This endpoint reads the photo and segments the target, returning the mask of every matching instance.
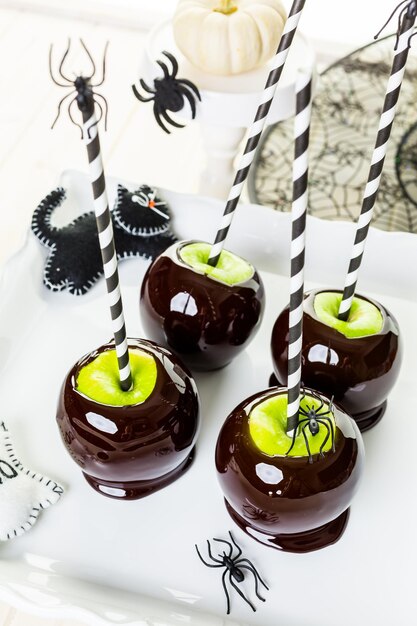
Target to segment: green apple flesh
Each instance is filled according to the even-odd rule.
[[[249,415],[249,431],[255,445],[264,453],[270,456],[286,456],[292,444],[292,437],[286,433],[287,413],[287,395],[283,394],[270,397],[254,407]],[[305,432],[312,455],[318,454],[323,443],[329,431],[324,424],[319,424],[319,431],[314,437],[307,426]],[[303,434],[299,427],[294,445],[288,456],[295,457],[309,457]],[[310,408],[319,409],[320,403],[316,398],[306,395],[301,401],[300,405],[306,412]],[[326,453],[332,446],[332,439],[331,434],[322,451]],[[319,410],[322,415],[330,409],[327,403]],[[324,416],[330,418],[335,433],[335,423],[333,415],[330,413]],[[299,413],[299,420],[306,418]],[[304,427],[307,421],[300,426]]]
[[[203,242],[197,242],[183,246],[180,250],[180,256],[183,261],[197,271],[229,285],[233,285],[244,282],[253,276],[254,272],[253,266],[245,260],[238,256],[224,249],[221,253],[217,266],[213,267],[207,263],[210,253],[211,245]]]
[[[344,321],[338,319],[338,314],[339,308],[342,298],[342,294],[333,292],[321,292],[316,295],[314,301],[314,309],[317,316],[321,322],[333,328],[348,338],[357,338],[371,335],[379,333],[382,329],[383,325],[383,317],[379,309],[369,301],[356,297],[353,300],[348,320]]]
[[[133,382],[132,389],[126,392],[121,389],[116,350],[108,350],[99,354],[95,359],[86,365],[79,371],[76,382],[76,390],[93,400],[102,404],[117,406],[135,405],[144,402],[150,395],[155,387],[157,375],[157,367],[154,358],[149,353],[136,349],[129,350],[131,372]]]

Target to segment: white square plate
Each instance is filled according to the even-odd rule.
[[[234,526],[225,509],[214,466],[214,447],[221,424],[236,404],[249,395],[267,387],[272,368],[269,347],[272,324],[288,299],[289,216],[254,205],[240,206],[227,247],[252,261],[261,272],[267,288],[267,308],[262,328],[248,349],[225,369],[195,376],[202,400],[202,426],[195,462],[181,480],[143,500],[121,503],[93,492],[63,447],[55,420],[57,396],[65,373],[79,357],[110,338],[109,317],[103,279],[84,297],[50,293],[41,283],[45,251],[30,233],[24,248],[7,264],[0,290],[0,394],[1,418],[7,422],[23,464],[62,483],[67,490],[59,503],[44,513],[34,528],[23,537],[0,546],[0,598],[37,614],[82,619],[89,623],[146,626],[241,626],[245,624],[264,626],[348,626],[352,624],[409,625],[415,610],[414,565],[417,561],[417,543],[415,538],[417,423],[413,415],[417,404],[417,332],[417,288],[414,269],[417,265],[417,241],[414,235],[371,231],[360,287],[385,305],[396,315],[405,338],[405,358],[399,381],[391,395],[385,417],[377,427],[365,435],[367,459],[365,478],[354,502],[348,527],[340,542],[324,550],[304,555],[284,554],[256,543]],[[202,566],[193,546],[215,536],[226,537],[229,528],[270,586],[265,604],[258,602],[256,614],[233,594],[231,620],[225,617],[225,600],[219,572]],[[308,225],[308,287],[319,284],[341,288],[354,233],[352,224],[330,223],[311,218]],[[174,228],[180,238],[212,239],[224,206],[215,200],[164,192],[175,216]],[[139,285],[148,263],[130,259],[120,264],[128,334],[142,336],[138,305]],[[69,191],[68,201],[57,213],[57,222],[62,224],[92,205],[88,183],[84,176],[70,171],[60,181]],[[111,200],[115,194],[115,180],[108,181]],[[246,591],[254,598],[251,586]]]

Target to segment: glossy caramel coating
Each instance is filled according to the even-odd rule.
[[[350,415],[357,421],[360,427],[372,425],[372,415],[378,415],[398,377],[402,359],[402,348],[398,324],[392,314],[380,304],[368,298],[360,297],[374,304],[381,312],[383,319],[383,328],[379,333],[358,338],[348,338],[319,320],[314,309],[314,297],[322,291],[337,291],[335,290],[316,290],[305,294],[304,303],[302,365],[302,383],[331,397]],[[279,385],[287,385],[288,327],[289,307],[286,307],[278,317],[273,328],[271,343],[271,348],[275,375]]]
[[[110,343],[85,356],[73,366],[64,381],[58,402],[57,419],[63,441],[71,456],[82,469],[87,480],[98,490],[106,495],[123,498],[134,498],[141,497],[169,483],[177,477],[176,472],[185,468],[190,460],[199,425],[199,399],[194,381],[176,356],[149,341],[129,339],[129,346],[149,353],[154,357],[157,368],[156,386],[144,403],[127,406],[112,406],[99,403],[76,390],[77,375],[81,368],[91,362],[100,353],[114,348],[114,343]]]
[[[273,388],[259,393],[241,403],[227,418],[218,437],[215,456],[219,482],[231,515],[244,530],[263,543],[282,549],[280,537],[290,545],[293,538],[292,551],[304,551],[303,546],[298,550],[294,547],[299,536],[308,537],[309,533],[326,532],[326,526],[339,518],[343,521],[343,531],[346,519],[346,512],[355,494],[363,471],[364,453],[362,439],[356,423],[338,407],[334,408],[336,429],[335,436],[335,450],[329,450],[322,456],[315,454],[311,463],[306,453],[306,457],[270,456],[262,452],[255,444],[250,434],[249,425],[250,413],[255,406],[272,396],[286,394],[286,388]],[[328,403],[330,399],[323,397],[324,402]],[[323,545],[316,545],[313,549]]]
[[[148,269],[141,286],[140,307],[141,319],[146,335],[159,344],[166,345],[180,356],[192,370],[209,370],[221,368],[226,365],[242,351],[253,337],[261,322],[264,310],[264,288],[260,277],[256,271],[247,281],[231,286],[196,271],[181,260],[179,253],[180,247],[194,242],[182,242],[171,247],[155,260]]]

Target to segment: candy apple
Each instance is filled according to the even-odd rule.
[[[129,352],[133,383],[131,391],[125,392],[120,388],[116,353],[114,343],[109,343],[86,355],[72,367],[63,384],[57,410],[57,420],[65,446],[72,457],[80,466],[89,484],[99,492],[110,497],[125,499],[133,499],[145,496],[169,484],[181,475],[191,463],[199,424],[199,399],[194,381],[177,357],[150,341],[129,339]]]
[[[362,438],[355,422],[326,396],[306,388],[301,403],[298,428],[291,433],[286,433],[287,388],[274,388],[259,393],[242,402],[227,418],[219,435],[216,448],[216,468],[228,512],[241,529],[258,541],[276,549],[295,552],[307,552],[330,545],[339,539],[347,524],[350,503],[356,492],[363,471],[364,453]]]
[[[157,258],[148,269],[142,284],[140,302],[141,319],[147,336],[177,353],[193,370],[210,370],[225,366],[246,347],[261,323],[264,309],[264,288],[261,278],[250,263],[229,251],[222,251],[217,267],[213,267],[207,263],[211,245],[203,242],[181,242],[173,245]]]
[[[338,320],[338,310],[342,295],[340,291],[315,291],[305,294],[304,303],[302,365],[302,381],[304,385],[317,389],[330,396],[350,415],[356,420],[361,431],[369,429],[379,421],[385,412],[388,396],[397,379],[401,364],[402,352],[398,323],[389,311],[379,303],[363,296],[355,296],[348,321]],[[272,333],[271,346],[275,375],[279,385],[285,385],[287,380],[288,338],[288,322],[289,310],[287,306],[277,318]]]

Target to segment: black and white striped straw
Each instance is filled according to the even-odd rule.
[[[117,258],[116,254],[112,222],[109,208],[98,132],[98,128],[94,102],[91,96],[87,109],[82,111],[83,119],[83,135],[87,148],[89,165],[94,201],[94,208],[108,296],[119,371],[121,388],[125,391],[130,390],[132,383],[128,347],[119,279]]]
[[[254,121],[250,129],[246,145],[237,170],[233,184],[228,197],[224,213],[214,243],[211,248],[208,263],[213,266],[217,265],[222,250],[240,198],[244,184],[247,178],[271,105],[291,47],[306,0],[294,0],[285,26],[273,64],[273,67],[269,74]]]
[[[410,47],[409,43],[417,16],[417,6],[416,1],[412,0],[404,11],[398,33],[397,45],[380,120],[376,142],[371,161],[369,176],[365,190],[351,257],[338,316],[340,320],[348,320],[356,288],[360,268],[364,252],[370,224],[379,189],[383,168],[400,93]]]
[[[289,316],[288,365],[288,383],[287,433],[292,432],[297,427],[300,402],[301,369],[303,322],[305,243],[306,220],[308,204],[308,154],[312,99],[312,70],[301,70],[297,79],[296,92],[296,110],[294,134],[295,138],[295,148],[293,168],[292,236],[291,245],[290,309]]]

